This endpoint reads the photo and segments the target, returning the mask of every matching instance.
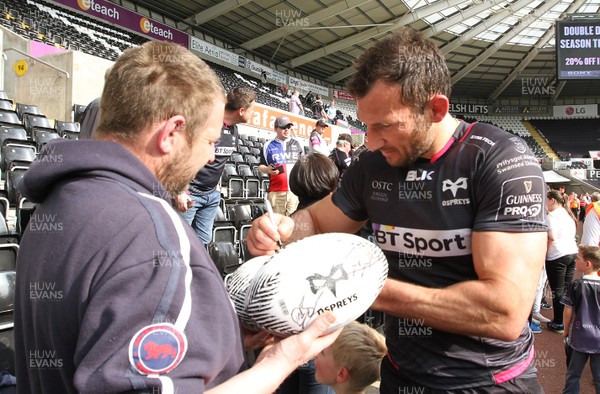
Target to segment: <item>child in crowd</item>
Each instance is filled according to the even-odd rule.
[[[380,370],[381,362],[387,351],[385,343],[385,338],[374,329],[364,324],[352,322],[345,326],[342,332],[333,344],[318,354],[316,361],[316,380],[333,388],[336,394],[359,394],[364,393],[366,388],[380,378]]]
[[[580,245],[576,261],[576,270],[583,273],[582,277],[571,282],[561,299],[561,303],[565,304],[564,315],[564,336],[567,343],[570,347],[570,359],[567,372],[565,387],[563,393],[580,393],[580,378],[588,358],[590,358],[590,365],[595,386],[596,392],[600,394],[600,278],[598,274],[600,267],[600,248],[596,246]]]

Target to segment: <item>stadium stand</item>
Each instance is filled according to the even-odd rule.
[[[539,132],[552,142],[552,146],[562,158],[576,157],[589,157],[589,150],[592,145],[597,145],[600,140],[600,124],[597,119],[535,119],[530,121]]]

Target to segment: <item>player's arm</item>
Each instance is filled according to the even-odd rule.
[[[288,243],[316,234],[332,232],[342,232],[353,233],[359,230],[365,222],[351,220],[333,203],[330,195],[303,210],[298,211],[290,218],[275,213],[273,218],[278,227],[276,229],[269,217],[263,215],[254,221],[247,237],[247,243],[250,253],[255,256],[274,253],[278,248],[277,241],[282,240]]]
[[[545,257],[546,232],[524,233],[488,232],[474,232],[472,238],[472,249],[475,269],[479,279],[459,283],[443,289],[435,289],[422,287],[389,279],[372,308],[402,317],[423,319],[425,325],[446,331],[466,335],[481,336],[503,340],[514,340],[520,335],[527,319],[535,296],[537,284]]]

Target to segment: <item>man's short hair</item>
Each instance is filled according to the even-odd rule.
[[[202,126],[208,118],[216,100],[224,100],[225,93],[219,79],[206,63],[183,47],[177,44],[158,41],[149,41],[138,47],[129,48],[116,60],[106,80],[101,100],[101,115],[98,128],[98,134],[109,133],[126,140],[133,140],[149,125],[165,120],[175,115],[183,115],[186,121],[186,131],[190,142],[195,137],[194,133],[202,131]]]
[[[335,366],[347,368],[349,373],[349,388],[353,391],[359,392],[379,379],[381,362],[387,351],[384,337],[372,328],[354,321],[344,327],[342,331],[331,347]]]
[[[590,196],[592,202],[595,202],[600,201],[600,193],[598,192],[592,192]]]
[[[581,255],[585,261],[590,261],[595,271],[600,271],[600,247],[591,245],[579,245],[579,251]]]
[[[256,100],[256,94],[254,90],[250,88],[242,87],[236,87],[227,94],[227,98],[225,108],[228,111],[235,111],[242,108],[246,109],[250,106],[252,102]]]
[[[390,84],[395,84],[401,87],[401,94],[400,101],[403,105],[411,107],[417,112],[421,114],[432,97],[438,93],[449,98],[451,93],[451,85],[450,74],[444,56],[434,43],[426,39],[412,28],[405,28],[398,33],[390,35],[379,41],[362,54],[355,63],[356,72],[348,82],[347,88],[350,93],[359,98],[363,97],[368,94],[373,85],[380,80]]]

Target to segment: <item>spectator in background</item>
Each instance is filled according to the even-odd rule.
[[[178,210],[183,213],[184,217],[205,245],[211,241],[214,222],[221,199],[221,192],[219,186],[220,179],[223,173],[226,162],[237,148],[239,138],[237,124],[248,122],[252,117],[255,105],[256,95],[252,89],[244,87],[238,87],[228,93],[220,139],[215,146],[215,160],[208,163],[199,171],[191,182],[187,193],[183,193],[178,196],[176,202]]]
[[[586,208],[586,215],[583,226],[582,238],[580,243],[584,245],[589,245],[600,246],[600,193],[594,192],[591,196],[591,203]]]
[[[344,139],[341,138],[336,141],[336,147],[331,153],[329,157],[333,162],[338,170],[339,174],[339,181],[341,182],[345,171],[347,170],[351,163],[351,157],[350,153],[351,149],[351,143]]]
[[[298,115],[302,115],[304,111],[302,104],[299,97],[299,93],[297,90],[293,90],[291,98],[290,96],[289,107],[289,111],[294,114]]]
[[[367,387],[379,379],[381,363],[386,354],[387,348],[385,342],[385,338],[374,329],[366,325],[353,321],[344,327],[341,334],[331,346],[319,353],[316,360],[317,380],[333,388],[336,394],[364,394]]]
[[[573,192],[571,192],[571,193],[568,197],[568,206],[570,209],[574,217],[577,219],[579,215],[580,203],[577,193]]]
[[[324,119],[320,119],[315,123],[315,128],[312,132],[310,136],[310,151],[322,154],[326,156],[330,155],[330,151],[324,138],[323,139],[323,134],[326,128],[330,126],[328,124]]]
[[[598,323],[600,319],[600,279],[598,275],[600,270],[600,250],[598,246],[580,245],[576,261],[576,270],[584,275],[581,278],[573,281],[567,288],[560,301],[565,305],[564,314],[564,321],[565,327],[563,335],[566,343],[570,348],[570,357],[563,394],[580,394],[580,381],[583,370],[589,358],[596,393],[600,393],[600,339]]]
[[[268,193],[267,197],[273,208],[273,212],[289,216],[297,209],[298,203],[298,197],[291,192],[289,188],[289,174],[296,162],[304,153],[304,149],[299,141],[290,135],[293,124],[288,118],[283,116],[277,118],[274,123],[274,129],[276,133],[276,138],[268,141],[264,144],[263,152],[258,171],[265,174],[269,174],[270,180]]]
[[[575,267],[575,259],[577,255],[577,246],[575,238],[576,232],[576,224],[577,220],[567,206],[568,202],[564,199],[564,195],[555,190],[547,192],[546,206],[548,211],[547,222],[549,227],[548,236],[548,245],[545,266],[546,271],[553,296],[553,308],[554,316],[552,321],[547,323],[549,329],[556,332],[562,333],[564,329],[563,318],[563,305],[560,301],[565,288],[572,280]]]
[[[325,108],[326,114],[330,124],[335,124],[336,111],[337,111],[334,100],[330,100],[328,105]]]
[[[335,191],[338,183],[339,174],[337,169],[330,159],[322,155],[315,153],[311,153],[299,159],[290,174],[290,189],[299,199],[298,209],[303,209],[322,199]]]
[[[326,119],[327,121],[327,114],[324,109],[322,97],[319,95],[317,95],[312,107],[313,117],[313,118],[318,119]]]
[[[587,192],[581,195],[580,198],[579,217],[578,217],[581,222],[584,222],[586,214],[586,207],[592,202],[590,194]]]

